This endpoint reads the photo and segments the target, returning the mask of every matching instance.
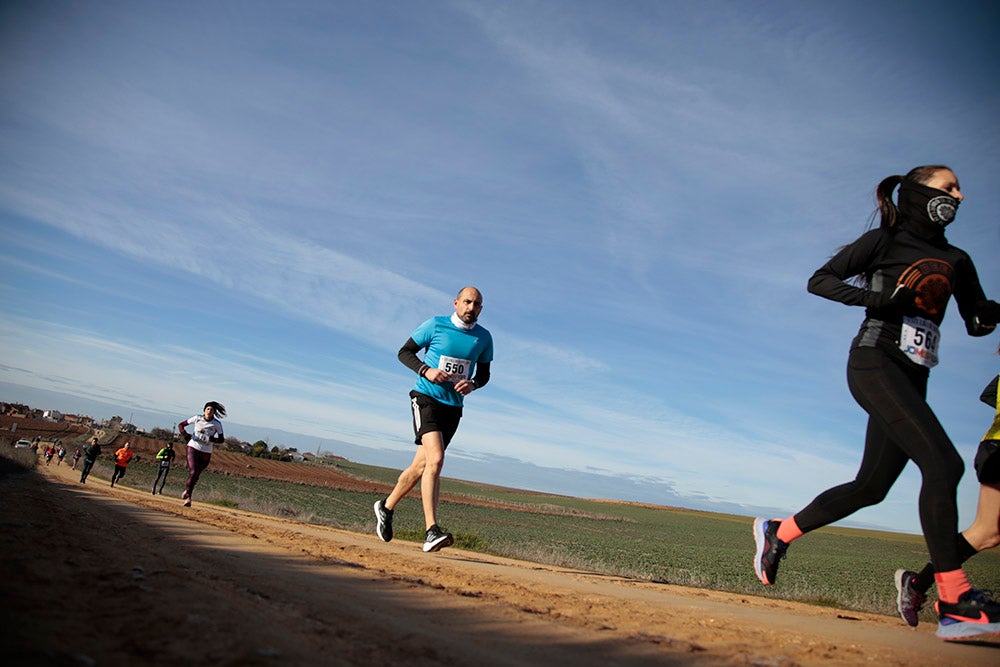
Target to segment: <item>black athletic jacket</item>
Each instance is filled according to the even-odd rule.
[[[918,228],[909,228],[905,221],[900,227],[889,229],[873,229],[839,251],[809,279],[808,288],[811,293],[849,305],[866,306],[866,317],[851,347],[880,347],[910,361],[898,348],[903,315],[922,317],[940,326],[950,297],[954,296],[969,335],[982,336],[991,333],[996,326],[981,324],[976,315],[977,304],[985,303],[986,299],[973,262],[966,252],[949,244],[941,232],[927,239]],[[917,295],[912,305],[904,311],[882,305],[899,283],[916,291]],[[860,287],[844,282],[859,275],[864,277],[868,287]]]

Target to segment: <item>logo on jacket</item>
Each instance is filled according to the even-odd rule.
[[[952,288],[955,272],[951,264],[941,259],[920,259],[908,267],[900,277],[898,283],[903,285],[917,292],[914,304],[921,310],[933,316],[942,313],[952,293]]]

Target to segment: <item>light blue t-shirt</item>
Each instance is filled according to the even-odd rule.
[[[476,323],[472,329],[464,330],[454,325],[449,316],[440,316],[429,319],[416,328],[410,336],[416,344],[425,350],[423,363],[432,368],[437,368],[451,374],[451,380],[442,384],[433,383],[419,375],[413,389],[444,404],[460,407],[463,405],[463,396],[454,390],[454,383],[462,379],[474,378],[476,364],[493,362],[493,342],[490,332]]]

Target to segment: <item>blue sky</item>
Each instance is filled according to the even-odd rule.
[[[805,280],[833,251],[863,233],[877,181],[920,164],[945,162],[956,170],[966,197],[948,238],[974,255],[988,296],[1000,297],[996,173],[1000,150],[997,40],[1000,10],[991,3],[841,2],[572,2],[7,2],[0,11],[0,382],[92,399],[165,415],[161,426],[194,414],[207,399],[227,404],[230,422],[394,451],[400,468],[412,454],[406,395],[414,378],[396,359],[397,350],[421,320],[449,312],[457,288],[474,283],[486,297],[482,320],[497,342],[491,385],[471,397],[449,461],[479,462],[477,479],[510,483],[524,470],[546,469],[604,481],[604,497],[792,513],[828,486],[852,479],[860,458],[866,417],[845,388],[846,352],[864,312],[808,295]],[[968,338],[953,306],[943,328],[942,363],[932,374],[930,400],[970,468],[958,492],[963,524],[973,517],[977,489],[970,460],[992,414],[976,399],[998,366],[996,337]],[[855,522],[917,532],[918,475],[911,465],[884,504],[853,516]],[[564,474],[554,489],[525,473],[526,486],[595,495]]]

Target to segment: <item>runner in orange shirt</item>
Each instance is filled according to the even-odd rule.
[[[117,481],[124,477],[127,465],[134,455],[129,442],[127,442],[124,446],[116,451],[114,455],[115,468],[111,478],[111,486],[113,487]]]

